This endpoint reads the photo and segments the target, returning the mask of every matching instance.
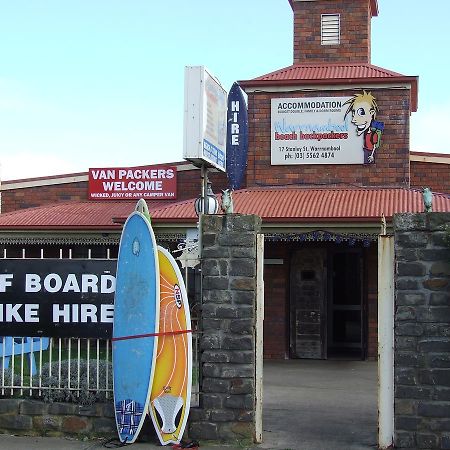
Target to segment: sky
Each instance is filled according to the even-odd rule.
[[[207,0],[175,1],[128,0],[0,0],[0,180],[7,180],[82,172],[87,172],[89,168],[126,167],[183,161],[184,66],[205,65],[219,80],[228,91],[234,81],[251,79],[292,64],[292,10],[287,0],[229,0],[225,3]],[[450,12],[450,0],[378,0],[379,16],[372,19],[372,64],[410,76],[419,76],[419,108],[411,117],[411,150],[450,154],[450,139],[445,137],[450,118],[450,87],[445,88],[450,73],[448,19]]]

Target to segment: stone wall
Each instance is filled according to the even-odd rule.
[[[118,439],[116,424],[114,416],[114,410],[113,401],[105,403],[97,403],[90,405],[54,402],[50,403],[38,400],[21,398],[0,399],[0,434],[11,434],[33,436],[46,436],[57,437],[70,436],[78,439],[93,438]],[[158,442],[157,437],[149,417],[147,417],[138,438],[139,442]]]
[[[395,328],[395,441],[397,448],[450,449],[450,254],[450,250],[445,240],[444,228],[450,221],[450,213],[431,213],[427,214],[399,214],[394,217],[396,269]]]
[[[202,223],[202,325],[201,348],[200,407],[191,411],[190,417],[189,434],[191,438],[221,441],[253,440],[255,435],[255,321],[256,299],[256,236],[261,226],[261,218],[251,215],[204,216]]]
[[[41,401],[22,399],[0,399],[0,432],[33,435],[61,436],[66,435],[81,437],[86,436],[91,437],[96,436],[115,437],[116,431],[113,403],[108,403],[85,406],[67,403],[45,403]]]

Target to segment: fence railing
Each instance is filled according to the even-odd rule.
[[[92,401],[97,396],[107,399],[111,396],[112,390],[111,359],[111,346],[109,340],[72,338],[28,338],[0,337],[0,356],[1,396],[17,396],[40,397],[57,400],[75,400],[84,396],[86,401],[91,397]]]
[[[18,397],[39,398],[50,401],[69,401],[85,404],[112,399],[113,395],[112,360],[111,340],[72,338],[60,338],[0,337],[0,393],[2,397]],[[198,369],[198,334],[193,332],[193,368],[192,405],[197,405],[199,396]]]

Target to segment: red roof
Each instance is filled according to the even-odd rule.
[[[242,88],[260,87],[264,86],[323,85],[349,84],[353,85],[399,83],[407,83],[411,84],[411,107],[413,111],[417,111],[418,83],[418,76],[406,76],[374,65],[363,63],[351,63],[346,64],[338,63],[318,63],[316,64],[295,64],[261,76],[250,80],[238,81]]]
[[[409,212],[423,212],[423,206],[422,191],[407,189],[356,188],[352,189],[319,189],[275,187],[271,188],[251,188],[233,192],[234,212],[246,214],[255,214],[261,216],[264,222],[287,222],[326,221],[330,222],[341,221],[371,221],[380,218],[383,213],[386,218],[391,218],[394,213]],[[196,219],[192,201],[185,201],[165,206],[155,210],[152,216],[156,221],[168,221],[172,222]],[[450,196],[445,194],[434,194],[433,201],[433,212],[450,212]]]
[[[100,202],[92,201],[86,201],[84,202],[75,202],[59,203],[21,210],[0,214],[0,230],[37,230],[60,229],[83,230],[120,230],[122,226],[120,220],[116,222],[115,217],[126,217],[135,209],[136,201],[115,202],[111,201]],[[163,201],[153,201],[148,203],[150,211],[167,203]]]
[[[249,81],[252,82],[259,81],[313,80],[315,81],[325,79],[343,79],[382,78],[404,77],[400,73],[394,72],[374,65],[362,63],[350,63],[346,64],[336,63],[317,63],[315,64],[295,64],[261,76]]]
[[[233,192],[234,213],[253,214],[260,215],[265,223],[282,222],[299,223],[323,221],[330,222],[377,222],[383,213],[388,220],[394,213],[423,211],[422,193],[417,190],[405,189],[358,188],[348,189],[271,187],[273,188],[250,188]],[[27,209],[0,215],[0,230],[82,230],[120,230],[121,225],[137,203],[133,202],[98,202],[66,203]],[[194,199],[175,203],[148,202],[151,214],[155,223],[184,223],[197,221],[194,209]],[[450,212],[450,196],[446,194],[433,194],[433,212]]]

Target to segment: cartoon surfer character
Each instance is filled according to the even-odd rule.
[[[374,96],[369,92],[363,91],[363,94],[356,94],[344,103],[349,105],[344,117],[345,118],[351,111],[352,117],[351,123],[355,125],[357,135],[363,135],[364,163],[367,164],[374,163],[375,160],[374,155],[375,151],[380,147],[382,132],[384,128],[384,122],[379,122],[374,120],[378,111],[378,106]]]

